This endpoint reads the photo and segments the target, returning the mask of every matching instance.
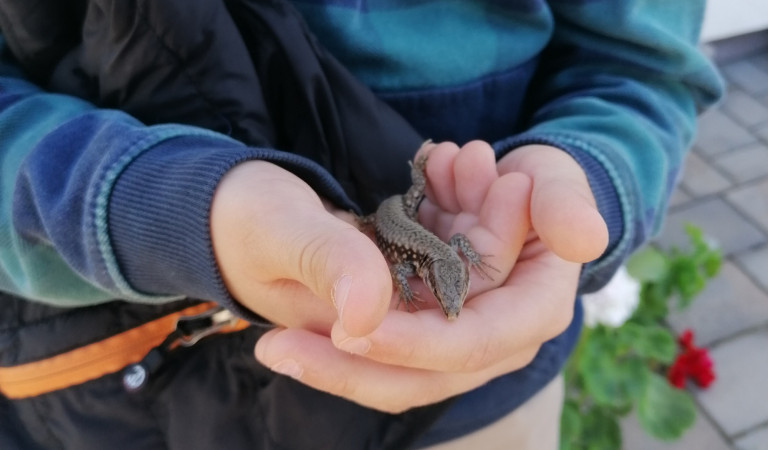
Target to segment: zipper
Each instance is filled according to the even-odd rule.
[[[212,301],[183,309],[106,338],[45,359],[9,367],[0,367],[0,391],[6,398],[16,399],[36,396],[84,383],[108,374],[123,371],[123,384],[126,390],[134,392],[144,387],[150,375],[160,368],[168,352],[179,346],[188,347],[215,333],[239,331],[247,327],[249,323],[237,317]]]

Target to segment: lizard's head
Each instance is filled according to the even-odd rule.
[[[460,312],[468,292],[469,284],[469,270],[462,260],[458,259],[439,259],[432,262],[430,270],[424,280],[430,291],[434,294],[440,305],[445,315],[449,320],[453,320],[457,318]]]

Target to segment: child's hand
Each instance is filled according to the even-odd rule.
[[[339,318],[347,333],[363,336],[376,328],[389,307],[392,293],[392,282],[386,262],[375,244],[351,224],[354,220],[351,214],[338,211],[333,214],[327,210],[316,193],[303,181],[289,172],[268,162],[253,161],[240,164],[225,175],[216,190],[211,209],[211,231],[213,250],[227,289],[242,304],[280,326],[311,330],[328,336],[332,324]]]
[[[390,310],[372,333],[362,337],[351,336],[339,323],[334,324],[331,339],[302,329],[271,330],[257,342],[256,355],[262,363],[293,376],[305,384],[380,410],[395,412],[438,401],[473,389],[496,377],[524,367],[534,358],[542,343],[560,334],[570,323],[581,264],[563,259],[585,261],[602,253],[607,237],[604,223],[594,207],[586,179],[576,162],[559,150],[546,148],[538,156],[534,148],[526,148],[518,155],[503,158],[498,167],[498,175],[488,168],[488,150],[483,143],[469,143],[462,150],[434,148],[427,169],[433,206],[426,205],[421,215],[425,223],[443,237],[455,230],[465,230],[480,252],[494,255],[493,264],[509,275],[476,288],[458,320],[449,323],[437,310],[423,310],[412,313]],[[541,240],[536,232],[529,232],[518,258],[514,249],[502,248],[505,240],[513,247],[520,239],[516,220],[526,221],[530,209],[534,225],[541,225]],[[579,220],[584,222],[559,224],[557,220]],[[482,226],[484,214],[493,218]],[[508,259],[511,255],[517,258],[512,267]],[[468,180],[473,180],[474,186],[463,185]],[[460,223],[466,217],[468,228]],[[473,226],[481,227],[475,234]]]

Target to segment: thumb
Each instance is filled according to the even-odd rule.
[[[510,157],[506,163],[509,169],[516,169],[528,174],[533,180],[531,199],[531,223],[538,236],[550,250],[563,259],[574,262],[586,262],[596,259],[604,252],[608,242],[608,229],[596,206],[595,200],[585,174],[580,165],[568,154],[557,148],[541,145],[529,145],[517,149],[508,155]]]
[[[306,216],[284,224],[285,235],[292,238],[285,254],[284,266],[289,277],[303,284],[318,297],[332,303],[337,311],[341,326],[350,336],[361,336],[371,333],[383,319],[389,307],[392,294],[392,281],[388,266],[381,252],[367,236],[350,224],[320,208],[318,211],[305,210]]]
[[[297,176],[275,165],[262,161],[247,161],[228,171],[217,188],[211,210],[211,234],[216,259],[226,284],[234,296],[258,313],[274,307],[276,300],[282,308],[295,309],[287,313],[297,315],[320,315],[324,305],[311,304],[319,299],[335,306],[343,328],[352,336],[369,334],[379,325],[389,307],[392,293],[392,283],[388,267],[382,254],[370,239],[352,225],[327,210],[314,190]]]
[[[596,207],[588,185],[568,179],[553,179],[547,176],[534,181],[531,200],[531,222],[539,237],[549,249],[562,258],[572,262],[589,262],[599,257],[604,251],[607,245],[608,237],[607,227]]]

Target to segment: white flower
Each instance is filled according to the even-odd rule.
[[[584,321],[588,328],[600,324],[610,327],[621,327],[631,316],[639,303],[640,283],[630,276],[623,265],[616,273],[606,286],[596,292],[582,296],[584,311]]]

